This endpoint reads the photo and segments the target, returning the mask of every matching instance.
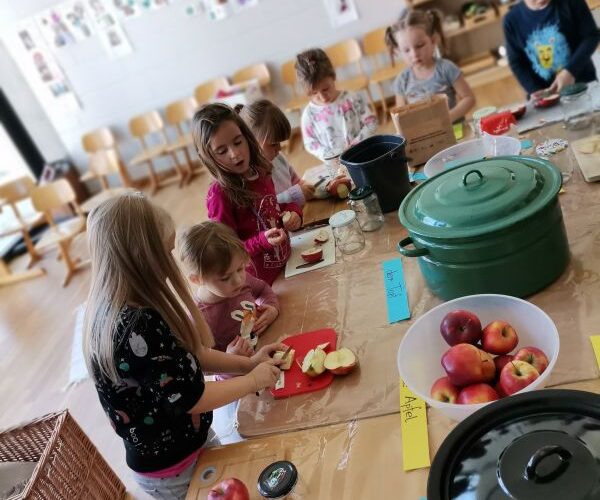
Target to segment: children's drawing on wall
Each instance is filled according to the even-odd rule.
[[[169,0],[139,0],[139,3],[142,8],[147,9],[159,9],[168,5],[169,4]]]
[[[216,21],[222,20],[228,18],[231,14],[231,6],[229,0],[205,0],[205,10],[207,15],[209,19]]]
[[[36,16],[36,20],[41,32],[49,45],[55,48],[59,48],[74,44],[77,40],[74,34],[70,31],[69,27],[63,18],[59,8],[53,8],[44,11]]]
[[[82,0],[77,0],[73,1],[68,1],[59,5],[58,9],[71,33],[73,34],[77,41],[82,41],[90,37],[94,34],[89,15]]]
[[[19,30],[18,34],[20,39],[23,44],[23,45],[27,51],[31,50],[35,48],[35,43],[31,35],[29,30],[24,28],[24,29]]]
[[[130,54],[133,50],[126,34],[121,24],[116,19],[109,5],[103,0],[86,0],[91,14],[92,21],[95,26],[101,41],[109,56],[112,59]]]
[[[258,0],[233,0],[233,7],[234,11],[237,11],[256,6],[258,4]]]
[[[141,14],[141,8],[136,0],[111,0],[113,6],[118,14],[121,18],[126,19],[137,17]]]
[[[359,16],[354,3],[354,0],[324,0],[326,9],[332,25],[335,28],[357,20]]]

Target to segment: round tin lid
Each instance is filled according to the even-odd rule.
[[[343,210],[338,212],[337,212],[330,217],[329,223],[332,228],[341,227],[345,226],[353,222],[356,218],[356,213],[352,210]]]
[[[360,200],[365,198],[369,196],[375,191],[373,189],[370,185],[366,185],[361,187],[356,188],[349,192],[348,198],[351,200]]]
[[[512,225],[538,212],[550,203],[559,192],[562,182],[560,171],[548,161],[530,157],[508,156],[474,161],[440,173],[411,191],[401,204],[399,211],[400,222],[410,231],[422,236],[448,239],[474,236],[494,232]]]
[[[597,437],[600,426],[600,396],[588,392],[568,390],[541,390],[510,397],[488,405],[460,423],[444,441],[433,462],[429,475],[427,491],[428,499],[442,500],[470,498],[544,500],[563,500],[567,498],[590,500],[600,498],[600,442]]]
[[[293,490],[298,478],[298,473],[294,464],[288,461],[278,461],[271,464],[264,469],[259,476],[257,487],[260,494],[266,498],[280,498],[288,494]]]

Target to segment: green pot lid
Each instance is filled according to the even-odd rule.
[[[450,239],[476,236],[504,229],[534,214],[549,204],[559,192],[562,180],[559,170],[548,161],[531,157],[508,156],[474,161],[440,173],[414,189],[403,201],[399,210],[400,221],[410,232],[426,237]]]

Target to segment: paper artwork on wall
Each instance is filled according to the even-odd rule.
[[[142,9],[136,0],[110,0],[112,6],[115,10],[121,19],[128,19],[133,18],[138,16],[142,13]]]
[[[228,18],[231,14],[231,6],[229,0],[205,0],[205,11],[209,19],[216,21],[219,21]]]
[[[35,16],[36,21],[41,32],[50,46],[57,48],[61,48],[66,46],[75,44],[78,41],[74,33],[73,33],[63,17],[62,13],[58,7],[45,10]]]
[[[233,4],[233,7],[234,11],[239,11],[247,8],[256,6],[257,5],[259,0],[232,0]]]
[[[116,19],[114,14],[104,0],[86,0],[90,12],[90,16],[100,38],[101,42],[108,53],[111,59],[121,57],[130,54],[133,50],[126,34],[122,26]]]
[[[62,17],[70,31],[74,36],[77,41],[82,41],[87,39],[94,35],[94,29],[90,19],[89,13],[82,0],[71,0],[62,3],[58,6],[58,10],[62,13]]]
[[[354,21],[358,20],[359,17],[353,0],[324,0],[326,9],[331,23],[334,28],[336,28]]]

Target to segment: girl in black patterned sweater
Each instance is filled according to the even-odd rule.
[[[223,353],[212,349],[212,335],[193,301],[186,284],[171,254],[174,238],[174,226],[168,214],[152,204],[140,192],[114,198],[103,203],[89,215],[88,230],[92,263],[92,281],[86,311],[84,351],[89,371],[93,376],[101,403],[115,431],[123,440],[128,465],[134,471],[136,480],[148,493],[159,498],[184,499],[195,463],[209,433],[213,410],[246,395],[275,384],[280,371],[269,354],[285,346],[273,344],[265,346],[250,358]],[[205,381],[203,371],[215,373],[234,373],[242,376],[218,382]]]

